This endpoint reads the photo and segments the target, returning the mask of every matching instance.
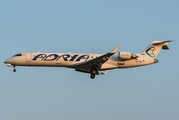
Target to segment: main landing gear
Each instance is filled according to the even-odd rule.
[[[16,69],[14,64],[13,69],[14,67],[13,72],[16,72]]]
[[[94,69],[91,70],[91,76],[90,74],[91,79],[94,79],[96,74],[98,74],[98,71]]]
[[[91,74],[90,78],[91,76],[91,79],[93,79],[95,78],[95,74]]]

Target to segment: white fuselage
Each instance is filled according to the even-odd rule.
[[[24,52],[19,54],[17,54],[4,62],[10,65],[21,66],[39,66],[58,67],[65,67],[74,68],[75,70],[74,64],[79,64],[85,62],[103,55],[104,54],[87,54],[69,53],[38,53],[28,52]],[[108,61],[103,64],[100,70],[105,70],[119,68],[125,68],[141,66],[155,63],[153,58],[147,58],[143,56],[140,54],[135,54],[139,57],[137,59],[125,60],[123,60],[119,59],[118,54],[115,54],[111,56]]]

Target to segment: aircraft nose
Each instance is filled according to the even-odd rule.
[[[3,62],[6,64],[13,64],[14,62],[15,61],[11,58]]]
[[[6,64],[7,64],[7,60],[3,62],[5,63]]]

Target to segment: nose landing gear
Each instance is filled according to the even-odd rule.
[[[13,69],[14,67],[13,72],[16,72],[16,69],[14,64]]]
[[[16,72],[16,69],[13,69],[13,72]]]

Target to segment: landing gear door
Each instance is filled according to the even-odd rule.
[[[31,62],[31,57],[32,53],[30,52],[26,52],[26,62]]]

